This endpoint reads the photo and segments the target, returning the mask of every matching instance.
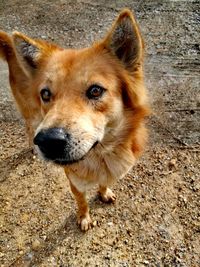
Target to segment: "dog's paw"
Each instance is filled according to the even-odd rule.
[[[79,224],[82,231],[87,231],[93,227],[93,224],[89,214],[88,215],[82,216],[78,219],[78,224]]]
[[[107,188],[105,192],[104,193],[100,192],[99,192],[101,200],[105,203],[114,203],[116,200],[116,196],[112,191],[111,189]]]

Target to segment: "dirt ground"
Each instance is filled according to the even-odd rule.
[[[68,182],[62,170],[40,160],[29,151],[23,122],[14,105],[9,89],[7,68],[5,63],[0,62],[0,207],[0,266],[27,267],[80,267],[84,266],[137,267],[196,267],[200,266],[200,94],[200,1],[190,0],[186,1],[154,0],[144,1],[128,0],[95,1],[87,0],[75,1],[63,0],[37,1],[25,0],[0,0],[0,29],[9,32],[16,30],[23,32],[33,37],[41,37],[67,47],[81,47],[89,45],[93,41],[102,37],[121,8],[126,6],[134,10],[146,42],[146,60],[145,65],[146,81],[154,113],[149,120],[150,140],[145,154],[129,174],[114,185],[114,191],[117,196],[117,202],[112,205],[102,204],[96,196],[95,189],[89,193],[92,219],[98,222],[96,226],[85,234],[81,232],[76,223],[76,206],[69,189]]]

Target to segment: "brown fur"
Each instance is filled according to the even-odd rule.
[[[132,166],[145,147],[147,136],[144,120],[149,113],[148,103],[143,78],[143,63],[144,47],[138,26],[130,10],[123,10],[119,16],[105,39],[88,48],[77,50],[66,50],[44,41],[34,40],[20,33],[14,33],[12,37],[0,31],[0,56],[8,62],[11,88],[19,108],[26,122],[30,145],[35,134],[44,128],[57,127],[64,127],[72,130],[79,136],[89,142],[94,130],[99,128],[103,136],[97,146],[88,151],[84,159],[70,165],[64,166],[65,172],[69,179],[71,188],[78,205],[78,216],[82,231],[90,228],[92,223],[89,214],[89,209],[85,196],[85,190],[94,184],[99,183],[99,192],[103,201],[107,202],[115,200],[115,196],[108,187],[116,178],[124,176]],[[90,101],[85,98],[85,91],[92,84],[98,83],[107,89],[106,96],[98,101]],[[43,104],[40,97],[40,89],[45,86],[51,87],[52,95],[51,103]],[[79,126],[86,130],[79,131]]]

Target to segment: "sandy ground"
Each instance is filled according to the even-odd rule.
[[[145,38],[146,46],[146,61],[145,65],[146,81],[154,112],[149,121],[150,135],[149,145],[145,154],[129,174],[114,185],[114,191],[117,196],[117,202],[113,205],[102,204],[96,195],[95,189],[89,193],[91,215],[98,225],[86,233],[82,233],[76,223],[76,206],[69,189],[68,182],[62,170],[42,162],[28,151],[23,122],[14,105],[9,89],[6,63],[0,62],[0,234],[0,266],[26,267],[30,266],[47,267],[78,267],[85,266],[138,267],[143,266],[168,267],[200,267],[200,107],[200,43],[200,1],[161,1],[157,0],[141,1],[93,1],[89,0],[75,1],[62,0],[58,1],[2,0],[0,4],[0,28],[8,32],[15,30],[23,32],[33,37],[41,37],[67,47],[81,47],[89,45],[94,40],[102,37],[121,8],[126,6],[134,10]]]

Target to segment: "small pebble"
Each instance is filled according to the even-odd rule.
[[[178,167],[177,166],[177,160],[175,159],[171,159],[168,165],[170,169]]]
[[[41,246],[41,242],[37,239],[32,242],[32,247],[34,250],[38,250]]]
[[[19,255],[23,255],[24,252],[21,250],[19,251]]]
[[[128,240],[126,238],[124,241],[125,246],[126,245],[128,244]]]
[[[94,228],[97,224],[97,221],[95,221],[92,223],[92,224]]]

